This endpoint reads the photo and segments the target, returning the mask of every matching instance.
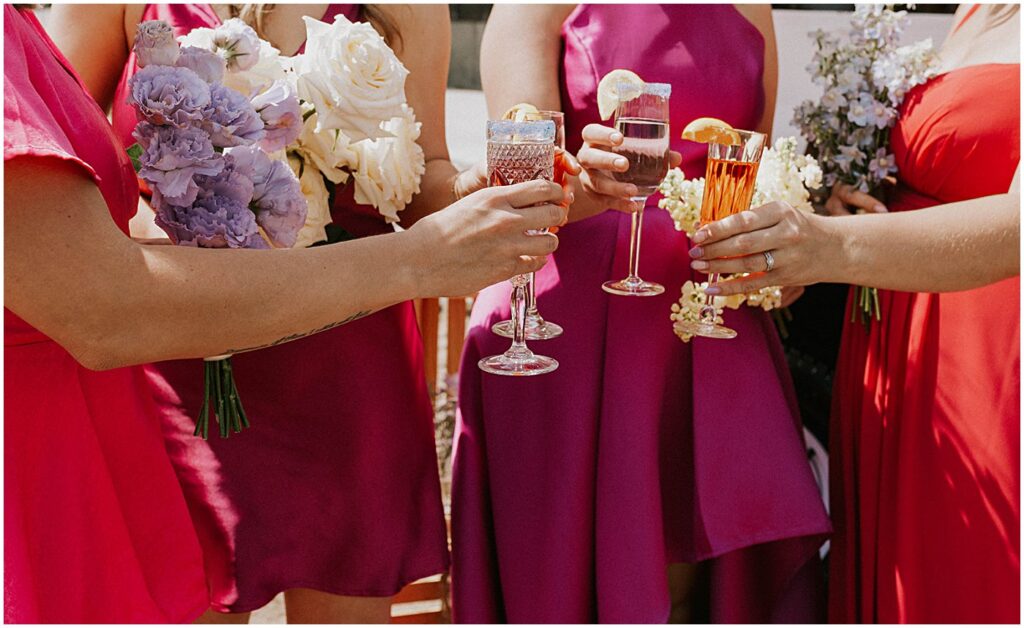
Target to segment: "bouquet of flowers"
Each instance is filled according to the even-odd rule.
[[[169,25],[158,20],[140,24],[134,45],[139,71],[128,81],[129,101],[140,118],[133,134],[138,143],[128,149],[140,177],[150,185],[156,222],[176,245],[209,248],[245,248],[264,249],[294,246],[307,218],[307,204],[297,179],[285,161],[272,159],[267,152],[297,136],[301,121],[298,99],[285,83],[275,80],[270,92],[258,96],[235,90],[227,80],[229,67],[252,68],[259,59],[261,43],[254,31],[237,20],[230,20],[217,32],[213,50],[196,46],[179,46]],[[216,356],[205,360],[205,396],[194,433],[207,438],[211,405],[223,438],[249,425],[237,391],[229,356]]]
[[[249,96],[263,118],[282,122],[281,130],[265,148],[287,163],[299,181],[307,206],[307,221],[297,237],[296,247],[350,238],[331,222],[331,207],[338,187],[353,182],[355,202],[374,206],[388,223],[399,221],[399,213],[419,190],[425,167],[424,153],[418,143],[421,125],[406,102],[405,82],[409,72],[370,23],[354,23],[338,14],[331,25],[309,17],[304,18],[307,37],[303,53],[287,59],[238,19],[229,20],[216,29],[198,28],[181,38],[182,44],[214,51],[229,62],[224,83]],[[284,109],[280,105],[286,93],[298,96],[297,107]]]
[[[837,182],[849,183],[864,192],[874,192],[885,179],[897,171],[894,158],[889,149],[891,128],[895,125],[903,98],[911,88],[926,81],[936,73],[937,63],[930,38],[907,46],[899,46],[900,35],[909,20],[906,11],[893,11],[893,5],[869,5],[857,5],[853,15],[847,41],[843,43],[838,36],[818,30],[810,34],[815,39],[816,51],[808,69],[814,82],[824,90],[820,100],[806,100],[795,109],[794,121],[807,141],[810,153],[818,158],[824,172],[824,183],[829,189]],[[859,289],[859,301],[862,320],[867,323],[873,315],[878,318],[877,292],[872,289]]]
[[[758,171],[752,201],[754,207],[773,201],[784,201],[801,211],[814,212],[810,200],[810,190],[821,186],[822,171],[817,161],[809,155],[798,154],[796,137],[779,138],[772,147],[764,150]],[[705,178],[687,179],[679,168],[671,169],[659,188],[663,196],[658,206],[667,210],[673,219],[676,229],[692,237],[699,223],[705,182]],[[700,320],[700,311],[707,303],[707,282],[696,283],[688,281],[683,285],[681,299],[672,306],[671,321],[676,322]],[[749,306],[771,311],[781,305],[781,288],[767,287],[752,293],[715,298],[718,306],[736,309],[745,303]],[[674,329],[682,341],[688,342],[692,336],[682,332],[674,324]]]

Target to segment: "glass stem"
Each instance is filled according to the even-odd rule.
[[[642,208],[632,214],[629,267],[629,271],[627,281],[634,283],[638,283],[641,281],[638,274],[638,267],[641,239],[641,232],[643,213],[643,208],[646,204],[646,196],[641,199],[637,198],[631,199],[642,203]]]
[[[513,287],[510,303],[511,313],[511,318],[513,326],[513,341],[509,353],[521,354],[528,352],[525,339],[526,297],[527,289],[524,283],[516,282]]]
[[[530,317],[536,317],[538,314],[538,309],[536,303],[535,278],[535,273],[530,273],[527,288],[526,314]]]
[[[715,325],[718,315],[718,311],[715,305],[715,298],[710,295],[706,295],[707,304],[702,307],[700,313],[700,319],[702,324],[707,325]],[[720,278],[720,273],[710,273],[708,281],[708,286],[716,285]]]

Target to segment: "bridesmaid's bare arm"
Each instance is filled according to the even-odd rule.
[[[465,182],[450,159],[445,130],[445,94],[447,83],[451,41],[451,26],[447,5],[393,5],[379,4],[376,8],[391,20],[400,36],[390,43],[399,58],[410,72],[406,84],[407,101],[414,110],[418,121],[422,123],[421,135],[418,141],[425,153],[426,169],[421,181],[421,190],[399,215],[403,227],[407,228],[423,217],[443,208],[465,194],[485,186],[475,180],[474,171],[465,172]]]
[[[485,29],[481,46],[481,78],[491,117],[500,117],[510,106],[526,101],[544,110],[561,110],[559,71],[561,60],[561,26],[577,5],[497,5],[492,10]],[[628,200],[629,194],[609,177],[604,177],[596,184],[590,184],[590,175],[585,172],[579,178],[571,177],[576,198],[570,209],[570,222],[588,218],[609,208],[634,212],[636,205]]]
[[[735,5],[737,10],[759,30],[765,42],[763,86],[765,98],[765,108],[760,121],[754,130],[761,132],[771,137],[777,99],[778,79],[778,59],[777,46],[772,15],[771,5]]]
[[[720,283],[721,293],[727,295],[772,285],[806,285],[821,282],[848,283],[902,291],[943,292],[976,288],[1019,274],[1020,228],[1020,203],[1019,184],[1014,182],[1011,192],[914,211],[856,216],[829,217],[803,213],[784,203],[771,203],[702,227],[694,237],[693,267],[703,272],[755,272],[750,277]],[[763,251],[772,251],[776,268],[767,274]]]
[[[555,236],[527,236],[523,230],[555,226],[565,218],[560,187],[541,181],[480,191],[406,231],[322,247],[267,251],[202,249],[176,246],[143,246],[118,231],[95,184],[75,164],[50,158],[18,157],[5,162],[4,219],[4,305],[67,349],[84,365],[95,370],[168,359],[205,356],[260,348],[318,332],[409,298],[470,293],[515,274],[538,269],[558,244]]]
[[[47,22],[47,32],[61,51],[81,77],[89,93],[105,112],[109,110],[119,81],[128,58],[136,25],[141,19],[145,5],[85,5],[56,3],[52,6]]]

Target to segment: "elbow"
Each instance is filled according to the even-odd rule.
[[[122,322],[120,326],[99,321],[93,322],[80,320],[66,326],[62,333],[54,334],[52,337],[67,350],[78,363],[89,370],[98,371],[110,370],[140,363],[138,352],[131,350],[134,345],[130,337],[130,331],[126,329]]]

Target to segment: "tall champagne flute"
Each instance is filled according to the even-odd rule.
[[[767,139],[764,134],[748,131],[736,130],[732,143],[709,142],[707,166],[701,212],[701,223],[707,224],[749,209],[753,193],[760,160]],[[680,321],[675,324],[676,329],[689,334],[712,338],[730,339],[738,335],[735,331],[717,323],[719,311],[714,298],[709,298],[707,303],[701,308],[699,321]],[[709,285],[717,284],[721,275],[713,272],[709,277]]]
[[[515,184],[536,179],[552,180],[554,175],[554,155],[555,123],[549,120],[515,122],[515,121],[487,121],[487,160],[488,182],[490,186]],[[535,354],[527,348],[525,335],[528,275],[517,275],[510,280],[513,286],[511,298],[511,309],[513,328],[512,345],[505,353],[484,358],[477,363],[482,371],[498,375],[525,376],[539,375],[553,371],[558,367],[558,362],[552,358]]]
[[[613,151],[629,160],[629,168],[625,173],[614,173],[615,180],[634,184],[639,191],[631,200],[639,202],[642,208],[632,215],[631,236],[628,275],[624,280],[606,282],[601,286],[605,291],[616,295],[637,296],[654,296],[664,292],[664,287],[659,284],[642,280],[638,274],[638,263],[640,250],[643,209],[648,197],[655,192],[668,171],[669,137],[669,100],[671,85],[663,83],[645,83],[641,85],[620,82],[617,87],[620,102],[616,112],[615,128],[623,135],[623,143]]]
[[[536,301],[535,278],[535,273],[530,273],[527,288],[526,340],[544,340],[556,338],[562,335],[564,330],[560,325],[546,320],[540,315]],[[566,177],[566,172],[563,163],[565,147],[564,124],[564,113],[555,111],[542,111],[529,114],[527,120],[551,120],[555,125],[555,143],[554,182],[563,185]],[[506,320],[493,324],[492,329],[493,333],[508,338],[513,338],[513,320]]]

